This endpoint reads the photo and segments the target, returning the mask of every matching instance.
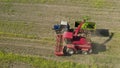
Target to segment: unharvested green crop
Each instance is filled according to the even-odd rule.
[[[2,51],[0,51],[0,63],[5,64],[7,61],[7,63],[17,62],[21,62],[29,64],[35,67],[36,68],[111,68],[115,67],[109,64],[110,63],[115,62],[117,61],[113,61],[116,60],[117,59],[118,61],[120,58],[118,57],[115,59],[112,58],[114,58],[114,56],[106,57],[102,56],[104,57],[101,57],[97,56],[93,58],[93,59],[95,63],[93,64],[84,64],[76,63],[68,61],[59,62],[57,61],[52,60],[48,60],[44,58],[36,56],[24,55],[15,54],[11,53],[7,53]],[[8,64],[6,65],[9,66]],[[101,64],[98,64],[99,63]]]
[[[26,55],[23,56],[11,53],[5,53],[0,51],[0,63],[3,63],[1,62],[5,63],[6,60],[7,63],[12,62],[22,62],[30,64],[36,68],[87,68],[91,67],[98,68],[96,67],[91,65],[91,66],[84,64],[79,64],[71,62],[59,62],[51,60],[47,60],[43,58],[35,56],[24,56]]]

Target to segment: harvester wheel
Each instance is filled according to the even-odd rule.
[[[82,51],[82,54],[87,55],[89,53],[86,51]]]
[[[74,50],[70,48],[67,48],[67,53],[70,55],[74,54]]]
[[[88,52],[90,55],[92,53],[92,49],[91,48]]]
[[[67,56],[67,46],[64,46],[63,52],[65,56],[66,54]]]

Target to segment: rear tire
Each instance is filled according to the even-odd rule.
[[[89,53],[86,51],[82,51],[82,54],[87,55]]]
[[[74,50],[70,48],[67,48],[67,53],[70,55],[74,54]]]
[[[67,46],[64,46],[63,52],[65,56],[66,54],[67,56]]]
[[[91,48],[88,52],[90,55],[92,53],[92,49]]]

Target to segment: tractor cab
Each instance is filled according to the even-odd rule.
[[[56,34],[62,34],[66,31],[68,31],[70,27],[68,23],[66,22],[68,21],[61,21],[61,23],[59,24],[54,25],[53,30],[57,31],[56,32]]]

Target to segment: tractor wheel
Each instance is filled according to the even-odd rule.
[[[67,48],[67,53],[70,55],[74,54],[74,50],[70,48]]]
[[[88,52],[90,55],[92,53],[92,49],[91,48]]]
[[[87,55],[89,53],[86,51],[82,51],[82,54]]]
[[[67,46],[64,46],[63,51],[64,55],[67,55]]]

